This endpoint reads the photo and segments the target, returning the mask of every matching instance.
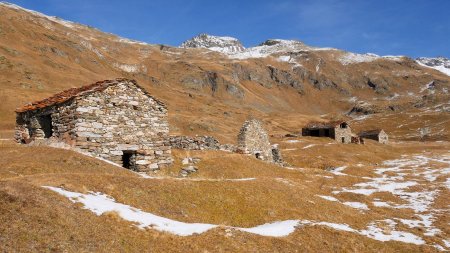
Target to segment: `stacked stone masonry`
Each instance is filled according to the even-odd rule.
[[[254,155],[256,158],[274,163],[274,159],[271,145],[269,140],[269,136],[263,127],[262,122],[256,119],[252,119],[245,121],[238,135],[238,148],[242,153]]]
[[[165,105],[151,96],[133,80],[121,79],[99,82],[95,85],[91,85],[89,89],[80,88],[80,92],[68,90],[46,100],[34,103],[17,110],[16,141],[23,143],[28,143],[34,140],[49,138],[55,138],[66,143],[75,148],[95,156],[106,159],[137,171],[147,171],[160,169],[172,163],[171,148],[168,138],[169,128],[167,118],[167,109]],[[60,101],[54,99],[58,97]]]

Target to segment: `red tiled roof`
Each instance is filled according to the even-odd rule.
[[[77,88],[73,88],[63,91],[45,99],[27,104],[21,107],[16,109],[17,114],[18,113],[40,109],[51,106],[63,103],[71,99],[82,95],[87,94],[98,91],[103,91],[109,86],[117,84],[121,82],[128,81],[133,83],[140,88],[148,95],[150,96],[142,87],[138,86],[135,80],[131,80],[123,78],[118,78],[113,80],[109,80],[99,81],[95,83]],[[162,105],[164,104],[158,101]]]
[[[333,128],[343,123],[347,123],[344,121],[332,121],[328,122],[311,122],[306,125],[305,128],[317,129],[324,128]]]

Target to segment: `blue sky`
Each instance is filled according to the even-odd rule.
[[[157,44],[178,45],[184,41],[200,33],[208,33],[214,35],[225,35],[239,38],[246,47],[256,45],[270,38],[297,39],[313,46],[334,47],[358,53],[370,52],[382,55],[407,55],[412,57],[425,56],[445,56],[450,58],[450,0],[299,0],[295,1],[243,0],[214,1],[198,0],[155,0],[151,1],[137,0],[120,1],[116,0],[74,0],[70,1],[56,0],[9,0],[12,3],[50,15],[92,26],[104,31],[113,33],[124,37]]]

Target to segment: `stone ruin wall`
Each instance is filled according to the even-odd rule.
[[[188,136],[170,136],[169,138],[169,142],[172,147],[173,148],[187,150],[219,150],[221,147],[218,140],[211,136],[196,136],[192,137]]]
[[[169,136],[169,142],[172,148],[186,150],[219,150],[232,152],[236,152],[237,148],[235,145],[229,144],[220,144],[218,140],[211,136]]]
[[[52,137],[54,137],[63,140],[69,144],[73,144],[75,123],[76,123],[75,113],[76,105],[71,99],[62,104],[57,105],[32,111],[23,112],[16,115],[15,140],[21,143],[28,143],[35,140],[45,140],[45,135],[40,117],[46,115],[50,115],[52,123]]]
[[[255,155],[259,154],[263,157],[259,157],[259,159],[272,162],[274,161],[273,157],[272,148],[269,141],[269,137],[267,133],[264,129],[261,121],[254,119],[250,120],[247,120],[243,125],[239,133],[238,138],[238,147],[243,153]]]
[[[136,86],[125,83],[109,86],[103,92],[95,92],[76,99],[77,106],[76,111],[77,118],[74,131],[76,136],[76,147],[99,157],[121,164],[124,151],[137,152],[134,157],[137,171],[147,171],[161,169],[172,163],[171,148],[167,140],[169,129],[167,118],[167,109],[151,98]]]

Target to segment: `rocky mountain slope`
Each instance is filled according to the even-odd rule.
[[[375,127],[380,124],[368,125],[366,120],[359,121],[361,115],[371,115],[375,122],[380,120],[385,121],[384,127],[398,138],[419,138],[417,128],[438,125],[430,131],[438,138],[448,138],[447,124],[448,116],[450,77],[439,71],[426,67],[407,57],[379,56],[372,54],[357,54],[330,48],[315,48],[298,41],[272,39],[254,47],[244,48],[238,40],[230,37],[218,37],[204,34],[187,41],[180,48],[133,41],[100,31],[93,28],[26,10],[14,5],[2,3],[0,7],[0,67],[2,75],[0,97],[3,102],[0,106],[0,126],[5,136],[10,136],[14,125],[14,109],[27,102],[44,98],[61,90],[121,76],[135,79],[156,96],[168,104],[172,134],[202,134],[213,135],[222,140],[233,141],[241,123],[250,115],[263,119],[275,135],[298,131],[310,119],[354,118],[356,127]],[[410,123],[414,128],[395,123],[399,118],[408,121],[409,114],[416,115]]]
[[[420,57],[415,60],[422,66],[427,66],[442,72],[450,76],[450,59],[444,57],[430,58],[424,57]]]

